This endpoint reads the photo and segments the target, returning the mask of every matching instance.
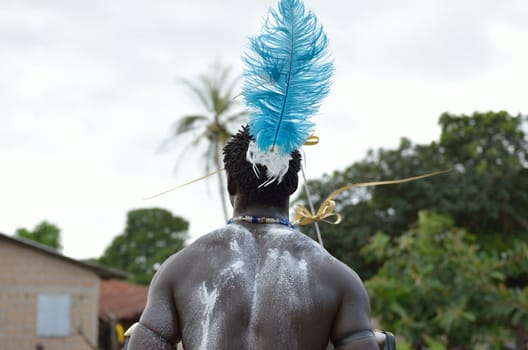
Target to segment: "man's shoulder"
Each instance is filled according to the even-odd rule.
[[[327,273],[332,276],[337,276],[342,279],[352,280],[360,282],[360,279],[354,270],[329,253],[325,248],[308,236],[298,231],[285,228],[280,230],[275,230],[271,232],[270,245],[284,248],[284,250],[290,250],[290,252],[298,254],[304,258],[309,260],[318,266],[322,273]]]
[[[276,250],[284,252],[310,263],[315,268],[324,274],[341,279],[345,279],[349,281],[360,281],[358,275],[349,267],[334,257],[318,243],[311,238],[296,230],[286,227],[274,228],[259,232],[261,239],[256,241],[255,235],[243,226],[233,224],[223,226],[200,237],[183,249],[169,258],[165,263],[173,265],[188,266],[187,262],[199,260],[205,256],[212,258],[221,255],[226,251],[235,251],[247,249],[251,245],[260,245],[266,251]]]
[[[246,234],[246,233],[232,225],[226,225],[201,236],[181,250],[167,259],[167,263],[178,264],[182,262],[182,261],[195,259],[203,255],[214,255],[222,251],[222,250],[232,248],[233,242],[235,242]]]
[[[224,249],[229,246],[231,237],[237,233],[231,227],[222,227],[200,237],[176,253],[167,258],[163,263],[159,271],[159,275],[168,275],[170,280],[179,279],[184,275],[188,275],[203,268],[205,263],[211,262],[214,258],[219,256]]]
[[[203,235],[198,238],[185,249],[195,252],[200,251],[206,249],[216,248],[220,248],[223,246],[228,247],[234,239],[235,240],[240,239],[248,234],[247,230],[242,229],[236,225],[225,225]]]
[[[325,258],[321,260],[320,269],[320,273],[326,281],[328,285],[339,290],[346,290],[350,288],[358,285],[362,285],[362,282],[358,274],[350,267],[338,259],[328,253]]]
[[[350,267],[332,255],[317,242],[302,233],[299,233],[292,237],[294,244],[304,254],[309,256],[312,263],[317,266],[319,272],[323,279],[327,280],[328,285],[338,289],[345,290],[364,285],[358,274]]]

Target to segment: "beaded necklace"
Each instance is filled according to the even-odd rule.
[[[261,216],[253,216],[247,215],[245,216],[239,216],[231,218],[227,221],[228,224],[240,222],[245,222],[259,224],[278,224],[288,226],[291,228],[296,228],[288,219],[278,218],[272,218]]]

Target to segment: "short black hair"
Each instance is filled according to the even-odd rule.
[[[301,165],[301,156],[298,150],[292,151],[288,170],[280,183],[274,182],[267,186],[258,187],[266,181],[266,167],[261,165],[257,165],[261,177],[259,179],[255,174],[252,164],[245,159],[250,141],[254,141],[254,138],[249,134],[249,126],[245,125],[234,135],[231,138],[223,149],[225,170],[245,197],[246,203],[257,203],[271,205],[282,201],[296,190],[298,185],[298,175]]]

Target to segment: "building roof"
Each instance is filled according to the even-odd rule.
[[[92,271],[102,279],[108,279],[112,278],[119,279],[123,279],[128,277],[127,273],[117,269],[112,268],[90,261],[82,261],[71,258],[64,255],[50,247],[24,238],[11,236],[1,233],[0,234],[0,241],[4,240],[39,252],[64,261]]]
[[[101,282],[100,287],[99,312],[99,316],[104,319],[113,318],[117,320],[128,320],[138,318],[145,308],[148,294],[148,286],[139,285],[117,280],[106,280]]]

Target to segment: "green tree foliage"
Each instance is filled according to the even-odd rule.
[[[41,223],[37,224],[33,230],[31,231],[25,228],[18,228],[15,233],[15,236],[25,238],[39,243],[50,247],[60,252],[61,252],[63,248],[61,244],[60,229],[55,225],[46,221],[42,221]]]
[[[409,183],[351,190],[337,198],[337,211],[343,215],[343,223],[335,226],[321,224],[325,247],[333,254],[353,268],[366,280],[373,279],[369,286],[378,288],[372,302],[377,312],[394,312],[393,317],[404,317],[399,323],[386,317],[383,326],[410,337],[410,341],[424,341],[418,330],[430,325],[441,334],[455,342],[461,341],[457,334],[466,334],[467,322],[476,317],[475,323],[484,322],[481,327],[472,328],[476,337],[483,337],[483,333],[491,329],[498,338],[500,330],[477,309],[485,307],[476,302],[477,295],[470,291],[473,279],[480,296],[491,300],[486,307],[489,314],[503,321],[502,329],[515,330],[517,345],[528,338],[525,315],[528,296],[528,276],[526,258],[509,260],[510,256],[518,256],[528,240],[528,117],[520,115],[513,116],[505,112],[490,112],[459,116],[446,113],[440,117],[441,136],[439,140],[425,145],[417,145],[404,138],[397,149],[370,151],[365,159],[310,184],[315,201],[320,203],[333,189],[352,183],[406,178],[438,170],[453,169],[449,173]],[[422,210],[437,213],[453,220],[453,226],[447,231],[454,236],[443,242],[453,249],[457,245],[469,249],[467,257],[445,254],[443,263],[452,267],[470,263],[485,276],[481,276],[473,270],[464,270],[458,275],[443,270],[441,259],[437,259],[439,266],[430,271],[421,269],[432,265],[423,257],[410,255],[403,247],[410,240],[416,244],[426,244],[414,234],[402,235],[417,221]],[[398,258],[398,254],[413,260],[417,269],[412,275],[407,271],[400,272],[399,279],[392,279],[394,298],[381,292],[379,279],[397,271],[388,268],[395,258],[396,266],[408,268]],[[445,276],[435,276],[439,271],[457,280],[467,291],[467,296],[450,294],[435,294],[435,278],[440,278],[440,283],[447,283]],[[364,246],[381,239],[397,244],[384,246],[391,254],[384,256],[387,261],[358,253]],[[502,258],[512,263],[499,268],[501,274],[485,275],[485,270]],[[410,276],[423,280],[423,289],[415,295],[400,285],[416,287]],[[409,295],[428,300],[431,306],[438,305],[439,310],[424,309],[424,302],[412,306]],[[402,298],[399,314],[392,309],[398,308],[398,298]],[[415,246],[423,254],[436,254]],[[446,284],[454,294],[458,287]],[[377,232],[383,232],[384,236],[373,236]],[[430,232],[422,226],[418,231]],[[308,228],[308,235],[314,236],[312,230]]]
[[[165,145],[174,141],[181,141],[183,137],[187,135],[191,136],[191,141],[181,152],[177,162],[193,148],[194,152],[201,143],[205,144],[205,151],[203,155],[205,172],[209,173],[212,168],[217,169],[222,168],[222,150],[228,139],[246,119],[247,110],[240,108],[239,100],[235,98],[235,90],[240,78],[231,79],[231,68],[215,64],[209,73],[200,75],[196,81],[183,80],[183,84],[188,88],[197,99],[204,113],[191,114],[183,116],[174,123],[171,138],[166,141]],[[225,194],[225,180],[219,172],[217,176],[220,196],[225,220],[228,218]]]
[[[454,226],[451,218],[421,211],[416,225],[397,239],[381,233],[376,234],[362,252],[368,257],[382,263],[381,270],[365,284],[371,294],[373,311],[380,317],[384,326],[398,331],[399,335],[412,340],[414,349],[422,349],[428,343],[435,342],[443,344],[447,349],[474,349],[476,344],[494,344],[498,350],[504,339],[508,339],[504,326],[528,321],[527,290],[508,290],[505,285],[506,275],[513,270],[520,271],[528,259],[528,244],[521,242],[510,253],[500,256],[483,251],[478,245],[476,236]]]
[[[456,225],[476,234],[479,244],[498,251],[504,251],[510,248],[516,239],[528,236],[528,142],[525,132],[527,118],[522,116],[512,116],[505,112],[490,112],[458,116],[445,113],[438,119],[442,130],[440,140],[426,145],[417,145],[404,138],[397,149],[370,151],[365,159],[350,166],[344,170],[335,172],[309,184],[315,202],[319,203],[334,189],[352,183],[406,178],[438,170],[453,169],[449,173],[410,183],[351,190],[337,197],[337,209],[344,217],[343,223],[336,226],[321,223],[325,247],[333,254],[358,271],[362,277],[367,279],[376,273],[379,264],[368,261],[357,252],[368,243],[375,232],[381,231],[391,236],[398,236],[417,220],[418,212],[425,209],[452,217]],[[312,228],[307,228],[308,235],[313,236]]]
[[[490,238],[488,234],[494,235],[499,234],[501,240],[520,231],[528,231],[528,150],[528,140],[523,130],[527,120],[521,116],[513,117],[504,112],[490,113],[483,114],[476,113],[470,117],[466,116],[458,117],[447,114],[442,115],[440,122],[442,129],[440,144],[448,162],[452,163],[456,171],[450,178],[449,185],[457,190],[452,192],[450,197],[458,200],[445,204],[441,211],[452,213],[457,223],[481,235],[486,233],[486,239]]]
[[[116,237],[106,249],[102,257],[98,259],[100,263],[123,270],[131,274],[131,281],[142,284],[148,284],[159,266],[165,259],[183,248],[188,228],[188,222],[182,218],[176,216],[164,209],[153,208],[132,210],[128,212],[125,231]]]

